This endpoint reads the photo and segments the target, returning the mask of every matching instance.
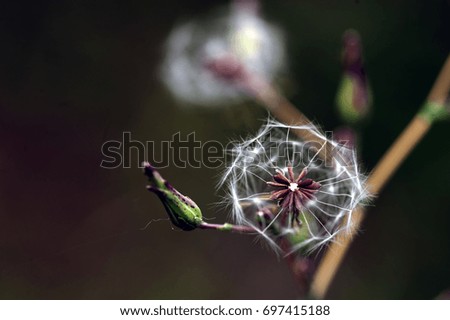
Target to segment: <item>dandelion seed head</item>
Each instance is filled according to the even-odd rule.
[[[226,201],[230,208],[235,222],[256,226],[257,212],[269,209],[273,215],[273,223],[278,227],[278,233],[275,238],[286,235],[299,239],[292,248],[296,251],[312,252],[327,243],[335,240],[336,235],[349,229],[352,211],[366,199],[368,195],[365,186],[365,177],[360,171],[353,150],[341,145],[333,143],[313,125],[289,126],[269,119],[256,135],[235,143],[230,150],[230,160],[221,178],[219,188],[225,188],[227,193],[234,196]],[[290,219],[292,212],[288,212],[273,196],[275,189],[268,182],[274,181],[274,175],[284,173],[287,177],[292,173],[297,177],[303,170],[307,172],[303,179],[309,179],[316,183],[314,190],[309,191],[309,198],[305,198],[299,213],[299,225],[293,224]],[[303,141],[294,134],[305,130],[310,135],[317,137],[317,141]],[[293,193],[301,189],[304,184],[291,180],[285,187]],[[333,147],[330,159],[325,159],[321,151],[326,143]],[[269,226],[260,227],[261,234],[276,241],[269,231]],[[260,150],[256,154],[255,149]]]
[[[165,46],[165,59],[162,64],[161,73],[162,79],[173,95],[179,100],[194,105],[209,107],[213,106],[226,105],[241,101],[246,96],[237,82],[224,80],[211,69],[219,69],[222,77],[231,78],[243,72],[244,67],[246,73],[253,74],[270,82],[284,67],[284,42],[278,29],[264,21],[259,15],[257,11],[248,6],[242,5],[232,5],[227,16],[202,22],[192,21],[179,25],[170,33]]]

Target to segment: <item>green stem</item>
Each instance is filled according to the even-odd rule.
[[[203,229],[215,230],[220,231],[228,231],[242,233],[249,233],[254,234],[256,233],[255,228],[248,226],[238,225],[234,225],[229,223],[221,224],[214,224],[203,222],[199,224],[198,228]]]

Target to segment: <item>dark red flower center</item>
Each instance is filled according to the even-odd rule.
[[[273,181],[266,182],[267,184],[278,189],[271,192],[271,200],[278,200],[278,203],[284,212],[291,217],[291,223],[296,222],[300,227],[301,223],[299,216],[308,201],[315,199],[315,194],[321,186],[320,183],[316,182],[309,178],[305,178],[307,174],[307,169],[305,168],[300,172],[296,179],[291,165],[287,168],[288,176],[285,175],[283,171],[278,171],[273,177]]]

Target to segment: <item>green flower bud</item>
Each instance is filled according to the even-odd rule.
[[[359,34],[353,30],[349,30],[344,33],[343,40],[343,51],[342,55],[343,69],[343,75],[337,92],[336,103],[340,117],[348,124],[355,124],[365,119],[370,111],[372,100],[372,95],[370,86],[368,81],[363,63],[362,52],[362,46]]]
[[[202,223],[202,214],[200,209],[193,200],[179,192],[174,188],[163,178],[161,176],[152,165],[146,162],[144,164],[144,174],[149,178],[150,184],[147,188],[150,191],[155,193],[159,197],[165,208],[173,225],[183,230],[188,231],[195,229]]]
[[[369,88],[368,88],[355,77],[344,73],[339,87],[336,99],[336,103],[340,116],[346,123],[353,124],[359,122],[365,118],[369,112],[371,101],[371,93]]]

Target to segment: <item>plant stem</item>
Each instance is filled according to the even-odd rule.
[[[410,123],[378,163],[370,175],[367,182],[369,192],[375,194],[379,193],[400,165],[412,150],[428,131],[433,123],[434,118],[428,116],[424,109],[423,109],[416,114]],[[319,265],[311,286],[311,294],[318,299],[322,299],[325,297],[329,287],[352,241],[352,239],[365,217],[365,211],[361,208],[357,208],[352,215],[352,222],[353,228],[350,234],[340,236],[338,240],[330,246]],[[441,112],[444,108],[450,89],[450,57],[449,55],[428,96],[424,107],[428,108],[432,103]]]
[[[284,258],[289,268],[297,286],[298,292],[300,296],[299,298],[304,299],[307,295],[309,291],[310,287],[311,280],[314,269],[314,265],[313,261],[310,257],[306,257],[292,254],[289,254]],[[291,252],[292,247],[293,243],[291,243],[288,239],[284,238],[280,240],[280,248],[286,252]]]
[[[203,229],[215,230],[220,231],[228,231],[240,233],[249,233],[254,234],[256,233],[255,228],[249,226],[235,225],[229,223],[221,224],[214,224],[203,222],[198,226],[198,228]]]

